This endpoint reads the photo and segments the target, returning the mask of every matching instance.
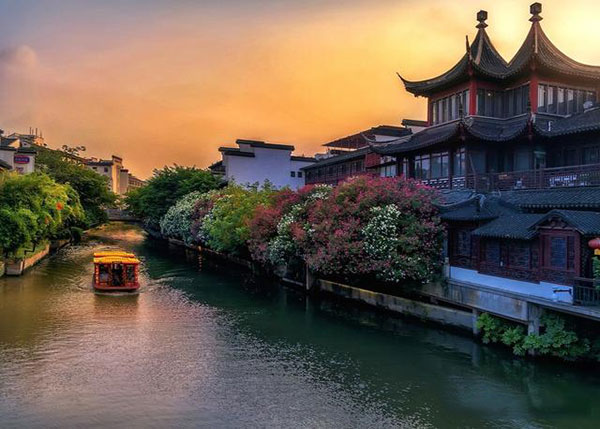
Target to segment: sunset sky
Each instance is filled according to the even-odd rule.
[[[7,132],[27,132],[30,126],[41,129],[48,144],[56,148],[63,144],[87,146],[89,156],[108,157],[113,153],[123,156],[125,165],[135,174],[148,178],[153,168],[174,163],[204,167],[221,158],[216,148],[233,144],[236,138],[250,138],[296,145],[296,154],[312,155],[324,142],[380,124],[399,124],[403,118],[425,119],[425,102],[404,92],[395,72],[414,80],[431,77],[451,67],[465,51],[465,34],[474,39],[477,10],[489,11],[488,31],[497,48],[509,61],[527,33],[530,1],[320,0],[0,0],[0,127]],[[574,59],[600,65],[600,7],[596,1],[569,1],[543,1],[543,28],[556,45]]]

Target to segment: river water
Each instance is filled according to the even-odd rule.
[[[268,285],[234,269],[201,263],[197,257],[146,238],[137,227],[114,224],[92,234],[80,245],[62,250],[19,278],[0,278],[0,427],[408,427],[413,428],[552,427],[577,428],[600,427],[600,375],[565,364],[538,364],[514,358],[503,350],[480,346],[469,338],[432,327],[337,303],[306,298],[296,292]],[[137,297],[96,296],[91,292],[92,252],[109,246],[135,251],[143,262],[143,292]]]

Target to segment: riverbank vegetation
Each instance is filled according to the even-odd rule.
[[[594,331],[589,329],[585,333],[585,329],[563,316],[547,311],[540,317],[540,334],[527,334],[525,327],[517,323],[513,323],[483,312],[477,319],[477,327],[481,332],[483,342],[501,344],[510,347],[515,355],[524,356],[528,351],[540,356],[546,356],[569,360],[583,359],[590,360],[600,360],[600,339]]]
[[[32,251],[44,240],[70,237],[72,228],[76,227],[83,222],[85,215],[78,194],[70,185],[58,183],[47,174],[38,172],[27,175],[22,175],[15,173],[4,172],[0,174],[0,253],[10,257]]]
[[[250,258],[267,270],[274,270],[280,266],[298,265],[298,260],[316,274],[353,283],[366,280],[395,284],[423,283],[431,280],[440,272],[443,231],[434,204],[435,192],[413,181],[399,178],[356,177],[334,188],[322,185],[305,187],[297,191],[287,189],[275,190],[268,183],[262,186],[244,187],[233,184],[206,192],[195,191],[183,196],[166,209],[159,222],[163,237],[181,240],[187,244],[200,245],[223,253]],[[169,171],[155,176],[157,182],[167,181],[175,172]],[[138,204],[142,196],[134,195],[127,199],[133,205]],[[149,213],[150,223],[154,222],[159,211]]]
[[[125,202],[129,211],[135,216],[144,220],[146,227],[156,231],[160,230],[160,222],[170,208],[176,205],[179,200],[192,192],[205,193],[221,186],[221,182],[208,171],[192,167],[176,166],[171,167],[167,166],[159,170],[155,170],[153,175],[143,187],[133,190],[126,195]]]
[[[106,208],[114,206],[117,196],[108,189],[108,178],[97,173],[84,166],[69,160],[66,155],[77,155],[78,148],[71,148],[64,146],[62,151],[40,148],[36,160],[38,170],[47,174],[58,183],[70,185],[77,193],[84,211],[84,218],[80,226],[85,229],[107,222]]]

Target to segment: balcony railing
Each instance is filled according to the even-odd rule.
[[[600,163],[574,166],[498,173],[483,173],[451,178],[442,178],[422,180],[423,183],[438,189],[473,189],[481,192],[498,190],[503,191],[533,189],[545,189],[590,186],[600,186]]]
[[[573,290],[573,301],[575,305],[590,306],[600,306],[600,282],[597,280],[586,278],[580,278],[576,277]]]

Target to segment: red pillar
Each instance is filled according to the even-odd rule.
[[[537,113],[538,105],[538,87],[539,79],[536,73],[534,71],[531,75],[529,90],[529,96],[531,108],[532,113]]]
[[[428,98],[427,101],[427,125],[430,126],[432,125],[432,105],[431,98]]]
[[[469,86],[469,115],[476,115],[477,113],[477,82],[473,79],[471,79]]]

